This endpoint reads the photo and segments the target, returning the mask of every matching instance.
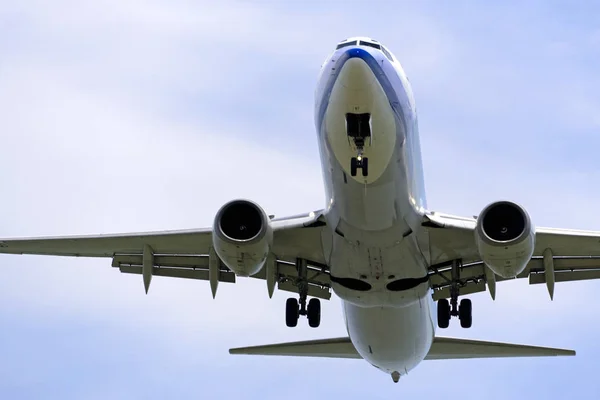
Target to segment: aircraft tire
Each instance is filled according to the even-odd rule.
[[[353,176],[353,177],[357,175],[358,162],[356,157],[352,157],[351,159],[350,166],[351,176]]]
[[[309,302],[307,308],[307,312],[308,322],[310,327],[315,328],[319,327],[320,323],[321,315],[321,303],[319,299],[313,298]]]
[[[472,325],[472,303],[470,299],[462,299],[460,303],[459,310],[459,315],[460,323],[462,328],[470,328]]]
[[[298,300],[295,298],[288,298],[286,302],[286,323],[287,327],[296,327],[298,322],[299,315]]]
[[[444,329],[448,328],[449,326],[451,316],[450,311],[450,305],[448,299],[439,299],[437,306],[437,313],[438,327]]]

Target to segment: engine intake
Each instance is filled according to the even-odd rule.
[[[535,246],[535,232],[529,216],[524,208],[514,203],[506,201],[493,202],[484,209],[478,219],[475,233],[478,251],[485,264],[495,273],[504,278],[514,278],[523,271],[532,257]]]
[[[259,234],[263,226],[263,214],[262,210],[252,203],[245,201],[233,201],[224,206],[218,221],[221,232],[230,239],[240,241],[250,240]]]
[[[484,234],[491,239],[497,241],[509,241],[517,239],[525,231],[528,220],[527,216],[521,208],[511,203],[505,202],[491,204],[483,213],[483,224],[482,229]]]
[[[216,253],[225,265],[239,276],[250,276],[259,272],[263,266],[271,249],[273,236],[270,220],[262,208],[257,204],[248,200],[235,200],[225,204],[217,213],[213,226],[213,244]]]

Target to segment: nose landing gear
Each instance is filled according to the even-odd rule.
[[[362,176],[364,177],[368,176],[368,158],[363,157],[365,142],[368,138],[370,144],[371,138],[371,128],[370,123],[371,117],[370,113],[354,114],[356,113],[346,113],[346,127],[348,138],[350,143],[354,142],[357,152],[357,156],[351,158],[350,168],[351,176],[356,176],[359,168],[362,170]]]
[[[351,172],[351,176],[356,176],[357,174],[357,168],[361,168],[362,172],[362,176],[364,177],[368,176],[368,158],[362,156],[362,152],[359,152],[359,155],[356,157],[352,157],[351,160],[350,168]]]

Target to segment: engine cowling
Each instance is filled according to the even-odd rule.
[[[238,276],[250,276],[259,272],[264,265],[271,248],[273,239],[273,234],[270,220],[262,208],[257,204],[248,200],[235,200],[225,204],[217,213],[213,225],[213,245],[216,253],[225,265]]]
[[[475,238],[481,259],[494,273],[504,278],[511,278],[515,277],[524,270],[533,255],[535,244],[535,230],[528,214],[522,207],[514,203],[506,201],[500,201],[489,204],[478,217],[475,233]]]

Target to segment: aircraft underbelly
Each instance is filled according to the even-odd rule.
[[[387,373],[397,372],[403,375],[418,365],[425,357],[429,351],[434,337],[434,329],[430,316],[430,303],[426,298],[416,303],[406,307],[378,307],[366,308],[344,303],[344,309],[349,336],[354,346],[360,355],[371,364]]]
[[[413,237],[401,238],[397,240],[392,240],[398,235],[393,229],[389,231],[376,232],[364,232],[360,235],[353,235],[348,229],[344,237],[334,233],[333,242],[333,250],[330,263],[332,276],[336,278],[347,278],[366,283],[370,286],[369,290],[360,290],[345,281],[332,280],[332,288],[337,295],[344,300],[360,306],[370,307],[375,306],[406,306],[416,302],[425,297],[429,287],[427,276],[427,271],[420,252]]]

